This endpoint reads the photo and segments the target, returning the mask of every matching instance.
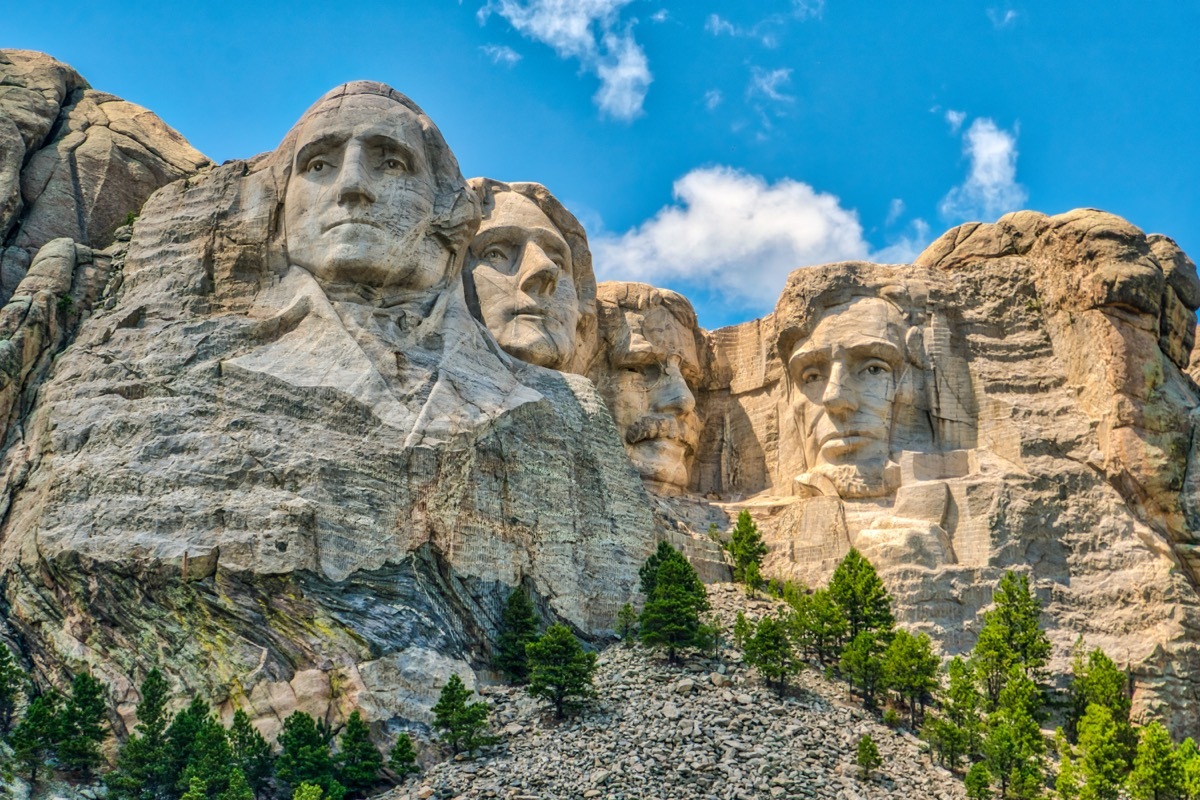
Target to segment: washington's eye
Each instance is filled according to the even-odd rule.
[[[384,161],[384,167],[390,170],[398,170],[403,168],[404,164],[401,160],[394,158],[389,158]]]
[[[315,157],[310,160],[304,168],[303,172],[318,173],[324,171],[326,167],[332,166],[332,164],[322,157]]]

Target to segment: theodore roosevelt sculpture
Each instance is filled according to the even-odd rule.
[[[669,495],[686,491],[700,428],[693,390],[700,378],[704,342],[691,304],[680,294],[638,283],[609,282],[598,285],[598,303],[601,340],[598,353],[588,373],[607,402],[634,466],[650,488]]]
[[[585,232],[575,217],[539,183],[506,183],[478,177],[469,182],[478,194],[484,212],[480,228],[469,248],[464,273],[466,299],[476,317],[481,320],[506,352],[521,360],[552,369],[583,373],[595,345],[596,315],[596,286]]]

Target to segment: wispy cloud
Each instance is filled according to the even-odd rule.
[[[891,226],[902,217],[906,208],[905,202],[900,198],[895,198],[890,201],[888,212],[885,221],[885,226]]]
[[[782,89],[790,84],[792,68],[781,68],[767,71],[755,65],[752,69],[751,79],[747,91],[747,98],[765,98],[777,102],[791,103],[796,99],[792,96],[784,93]]]
[[[478,11],[480,22],[484,24],[493,13],[505,19],[523,36],[550,46],[560,57],[577,60],[585,71],[595,74],[601,81],[593,100],[603,113],[620,120],[631,121],[642,114],[645,97],[653,79],[645,53],[632,35],[634,20],[622,23],[619,12],[633,0],[491,0]]]
[[[724,34],[733,35],[738,35],[738,29],[730,22],[724,19],[714,12],[707,17],[705,24],[705,30],[714,35],[720,35]]]
[[[722,92],[718,89],[711,89],[706,92],[704,102],[707,110],[712,111],[716,109],[723,102],[724,96]]]
[[[1019,209],[1028,199],[1027,190],[1016,181],[1018,128],[1008,131],[998,127],[991,118],[976,118],[963,135],[963,151],[970,163],[968,175],[962,184],[951,189],[939,204],[939,212],[948,220],[961,221],[971,219],[991,221],[1008,212]]]
[[[949,125],[952,133],[957,134],[965,121],[966,117],[966,113],[961,111],[951,110],[946,110],[945,119]]]
[[[1020,15],[1017,11],[1011,8],[1002,9],[994,7],[989,7],[986,12],[987,16],[994,28],[998,30],[1010,27],[1017,21]]]
[[[792,22],[820,18],[824,9],[824,0],[792,0],[789,10],[771,14],[749,25],[738,25],[714,12],[706,19],[705,30],[714,35],[726,35],[759,39],[764,46],[771,48],[778,46],[780,28]]]
[[[650,16],[650,20],[656,23],[665,22],[669,17],[669,13],[667,9],[661,9]]]
[[[772,184],[762,178],[725,166],[695,169],[674,182],[674,203],[660,209],[652,218],[621,235],[601,234],[592,238],[599,279],[639,280],[660,285],[683,282],[721,292],[733,303],[759,312],[770,309],[791,271],[802,266],[868,257],[870,249],[855,211],[843,208],[838,198],[799,181],[784,179]]]
[[[510,47],[502,45],[489,45],[480,46],[480,50],[495,64],[507,67],[512,67],[522,59],[521,55]]]

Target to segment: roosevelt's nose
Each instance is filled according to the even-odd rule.
[[[338,203],[353,203],[358,202],[375,203],[376,197],[366,161],[366,154],[362,148],[351,144],[347,149],[340,168],[336,185]]]
[[[846,384],[850,374],[839,361],[834,361],[831,366],[830,374],[822,396],[822,404],[827,411],[835,414],[842,413],[850,413],[857,410],[859,406],[857,392]]]
[[[528,242],[523,250],[520,264],[518,268],[518,278],[521,291],[534,296],[549,296],[556,290],[560,270],[558,266],[536,242]]]
[[[651,410],[658,413],[680,415],[692,412],[695,408],[695,399],[676,363],[669,363],[665,368],[659,380],[654,387],[651,398]]]

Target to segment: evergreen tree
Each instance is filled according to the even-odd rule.
[[[811,595],[785,591],[785,600],[793,609],[790,625],[793,641],[810,657],[815,658],[823,664],[831,663],[838,657],[849,628],[848,622],[839,605],[835,603],[827,589],[817,589]]]
[[[957,767],[958,757],[970,757],[979,753],[982,745],[982,699],[977,689],[970,669],[960,656],[954,656],[947,665],[947,685],[941,696],[941,705],[946,722],[951,728],[955,750],[949,759],[952,768]]]
[[[388,768],[403,781],[408,775],[419,773],[420,769],[417,759],[417,754],[411,736],[406,732],[401,732],[390,752],[389,757]]]
[[[334,759],[330,749],[330,742],[326,732],[312,716],[296,710],[285,720],[278,741],[281,750],[276,763],[276,771],[280,780],[295,790],[306,783],[317,786],[329,800],[340,800],[346,789],[337,781]]]
[[[913,730],[917,730],[917,714],[919,705],[923,714],[925,698],[938,686],[937,676],[941,660],[934,654],[930,638],[925,634],[915,636],[901,628],[895,635],[883,655],[883,682],[903,698],[910,708],[910,723]]]
[[[25,673],[18,665],[12,653],[7,646],[0,643],[0,737],[6,736],[12,729],[13,717],[19,697],[23,692],[25,681]]]
[[[58,741],[58,718],[61,699],[56,692],[50,690],[30,700],[23,717],[10,734],[10,742],[19,771],[27,777],[31,786],[35,786],[44,769],[48,772],[50,760],[54,758]]]
[[[530,695],[550,701],[554,708],[556,719],[562,719],[567,704],[594,696],[593,681],[597,658],[595,653],[585,652],[569,628],[561,624],[555,624],[548,629],[545,635],[527,645],[530,673],[528,690]]]
[[[724,640],[724,630],[720,618],[717,614],[711,614],[701,624],[699,631],[699,637],[704,643],[704,648],[715,661],[721,657],[721,650]]]
[[[752,597],[756,597],[756,591],[764,585],[759,566],[757,562],[752,562],[746,566],[743,575],[743,579],[747,596]]]
[[[1187,800],[1200,800],[1200,751],[1192,737],[1187,737],[1177,749],[1176,754],[1182,777],[1183,797]]]
[[[964,786],[966,795],[969,800],[989,800],[992,796],[991,787],[992,777],[985,763],[977,762],[969,769],[964,780]]]
[[[313,783],[303,782],[295,788],[292,794],[292,800],[326,800],[326,796],[324,791],[321,786]]]
[[[1044,780],[1044,765],[1045,743],[1035,717],[1040,710],[1043,698],[1039,689],[1018,667],[1014,667],[1001,693],[996,711],[988,716],[983,752],[989,772],[1000,785],[1000,797],[1021,800],[1040,796]]]
[[[856,549],[852,548],[839,564],[830,579],[828,590],[831,598],[840,608],[847,621],[849,639],[853,640],[864,631],[872,632],[884,638],[889,637],[895,623],[891,607],[892,599],[873,567]]]
[[[1041,604],[1030,590],[1027,576],[1009,571],[1003,576],[994,595],[994,607],[983,614],[984,623],[972,657],[979,678],[984,687],[989,709],[995,707],[1013,666],[1017,666],[1036,683],[1041,683],[1050,652],[1049,639],[1040,627]]]
[[[756,525],[748,511],[741,510],[726,547],[733,561],[733,577],[735,581],[749,583],[747,570],[752,563],[756,574],[767,551]]]
[[[1056,729],[1055,742],[1059,757],[1059,771],[1055,781],[1055,791],[1057,800],[1080,800],[1080,787],[1078,770],[1072,748],[1062,727]]]
[[[492,737],[483,734],[487,722],[489,710],[485,702],[468,703],[471,693],[456,674],[451,676],[440,692],[439,699],[432,709],[435,716],[435,728],[442,730],[442,738],[451,748],[454,753],[469,752],[493,741]]]
[[[248,715],[239,708],[235,713],[228,734],[228,738],[232,759],[236,769],[242,773],[243,778],[256,796],[266,789],[274,768],[271,748],[262,735],[251,725]]]
[[[1170,734],[1160,722],[1154,721],[1141,728],[1132,770],[1128,778],[1127,786],[1131,800],[1176,800],[1182,795],[1184,787],[1183,773],[1174,749]]]
[[[103,762],[99,747],[106,737],[105,726],[108,706],[105,691],[101,683],[85,672],[73,678],[70,695],[62,707],[58,724],[61,740],[58,747],[58,760],[62,768],[89,779]]]
[[[839,665],[840,672],[862,697],[867,709],[876,709],[876,696],[883,687],[883,677],[882,646],[876,633],[868,630],[862,630],[843,651]]]
[[[185,772],[192,758],[197,736],[205,722],[209,717],[210,710],[208,704],[200,697],[196,695],[185,709],[175,714],[166,730],[166,743],[167,777],[169,785],[177,789],[176,795],[190,788],[190,776],[185,776]],[[199,775],[207,783],[207,776]]]
[[[882,760],[876,744],[869,734],[863,734],[859,739],[857,744],[856,761],[861,779],[868,779],[873,771],[882,765]]]
[[[1079,752],[1078,770],[1081,783],[1080,793],[1083,800],[1116,800],[1126,772],[1126,763],[1116,724],[1109,709],[1103,705],[1091,704],[1077,725]]]
[[[658,543],[655,553],[648,557],[646,561],[639,570],[640,587],[643,594],[648,598],[654,593],[657,577],[658,568],[664,560],[672,559],[680,553],[668,543],[664,541]]]
[[[510,682],[516,685],[524,685],[528,680],[528,667],[525,646],[536,639],[539,621],[529,597],[521,587],[517,587],[510,593],[501,619],[495,666],[502,671]]]
[[[190,787],[192,779],[198,777],[203,781],[209,798],[216,798],[225,793],[229,785],[230,773],[233,768],[233,759],[226,732],[217,719],[207,712],[207,708],[202,704],[192,704],[197,708],[204,708],[206,712],[197,725],[191,742],[191,746],[179,780],[179,788]]]
[[[239,767],[233,766],[229,773],[227,789],[219,795],[218,800],[254,800],[255,794],[244,773]]]
[[[1100,649],[1094,649],[1084,657],[1081,638],[1076,644],[1072,664],[1072,678],[1068,696],[1066,720],[1066,732],[1070,741],[1078,741],[1077,727],[1088,706],[1095,704],[1108,708],[1117,727],[1117,736],[1124,749],[1124,757],[1127,763],[1131,763],[1137,746],[1137,735],[1130,723],[1131,698],[1128,692],[1128,675],[1123,671]]]
[[[636,611],[630,603],[625,603],[619,611],[617,617],[617,631],[618,635],[623,642],[627,644],[631,643],[634,639],[637,633],[638,627],[638,615]]]
[[[193,776],[188,781],[186,790],[180,796],[180,800],[207,800],[208,794],[208,788],[204,780],[199,777]]]
[[[669,662],[679,664],[678,653],[680,649],[699,646],[703,643],[700,628],[700,614],[709,608],[706,592],[694,569],[682,554],[668,546],[664,552],[662,548],[651,559],[660,556],[654,576],[650,582],[651,590],[640,618],[640,633],[642,641],[647,645],[664,647],[667,651]]]
[[[156,668],[149,672],[140,687],[140,700],[136,710],[137,721],[134,733],[120,750],[117,768],[105,777],[111,800],[163,800],[174,796],[174,782],[171,778],[170,760],[168,756],[166,730],[169,720],[167,712],[168,686],[160,671]]]
[[[733,630],[733,641],[736,648],[744,650],[746,642],[753,632],[753,626],[746,617],[742,610],[738,610],[735,619]]]
[[[745,646],[745,658],[747,663],[756,668],[765,680],[768,686],[774,685],[780,699],[786,691],[789,676],[800,671],[803,663],[798,659],[788,634],[786,623],[770,614],[760,619],[752,634],[747,640]]]
[[[383,766],[382,756],[371,740],[368,727],[357,710],[350,715],[339,741],[339,752],[336,758],[337,779],[346,789],[349,796],[362,796],[379,782],[379,772]]]

